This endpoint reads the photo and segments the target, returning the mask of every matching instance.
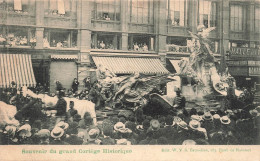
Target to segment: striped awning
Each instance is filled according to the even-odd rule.
[[[78,55],[51,55],[51,59],[55,59],[66,60],[73,60],[78,59]]]
[[[170,72],[164,67],[159,58],[146,58],[126,57],[96,57],[94,56],[92,57],[97,67],[100,65],[104,66],[105,67],[110,70],[116,74],[130,74],[140,72],[138,73],[151,74],[166,74]]]
[[[0,54],[0,88],[6,88],[10,87],[12,81],[14,81],[17,85],[17,87],[21,87],[25,85],[28,87],[32,87],[36,86],[36,83],[31,60],[31,55],[25,54]]]
[[[178,74],[180,72],[180,68],[178,64],[180,61],[181,60],[170,60],[171,63],[175,69]]]

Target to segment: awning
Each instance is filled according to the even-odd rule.
[[[116,74],[130,74],[140,72],[138,73],[151,74],[166,74],[170,72],[164,67],[159,58],[139,58],[133,57],[129,58],[125,57],[96,57],[94,56],[92,57],[97,67],[100,65],[101,65],[107,68]]]
[[[31,60],[31,55],[23,54],[0,54],[0,88],[6,88],[10,87],[12,81],[16,82],[18,88],[19,87],[26,85],[28,87],[32,87],[36,86],[36,83]]]
[[[55,59],[68,60],[73,60],[78,59],[78,55],[51,55],[51,59]]]
[[[178,64],[180,61],[181,60],[170,60],[171,63],[175,69],[178,74],[180,72],[180,68]]]

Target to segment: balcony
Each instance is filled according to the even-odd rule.
[[[72,12],[65,12],[67,13],[63,15],[59,14],[54,14],[54,12],[50,11],[45,11],[44,21],[44,25],[50,27],[67,28],[76,28],[77,26],[77,18],[76,13]]]
[[[166,44],[166,52],[169,54],[176,54],[189,55],[190,53],[188,46],[181,46],[172,44],[168,44],[167,46]]]
[[[236,57],[249,58],[256,58],[260,56],[260,50],[256,48],[239,47],[238,47],[231,47],[229,53],[229,57],[232,58]]]
[[[24,25],[26,26],[35,25],[35,15],[27,12],[18,12],[10,11],[0,10],[0,22],[1,24],[12,25]]]
[[[150,34],[154,33],[154,25],[152,24],[142,24],[134,23],[130,23],[128,24],[129,32],[141,33]]]
[[[93,29],[99,31],[116,31],[114,32],[118,31],[117,32],[121,30],[121,25],[120,21],[106,20],[93,20],[95,19],[91,20],[91,24]]]

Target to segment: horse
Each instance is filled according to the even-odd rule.
[[[4,103],[6,102],[0,101],[0,127],[2,128],[6,126],[7,125],[12,125],[17,126],[19,125],[19,121],[14,118],[16,117],[14,117],[17,112],[17,110],[15,106]]]
[[[80,100],[76,98],[74,98],[64,97],[64,101],[65,100],[67,104],[66,111],[67,111],[70,109],[69,104],[70,106],[70,101],[73,101],[74,103],[74,107],[78,112],[79,116],[80,114],[81,118],[83,118],[85,113],[87,112],[91,114],[89,115],[92,117],[94,125],[98,124],[97,123],[95,108],[95,104],[93,102],[86,100]],[[23,96],[27,96],[28,95],[31,97],[41,99],[41,100],[45,105],[45,107],[54,107],[58,101],[58,97],[56,96],[52,97],[46,94],[36,94],[30,90],[25,87],[22,88]]]

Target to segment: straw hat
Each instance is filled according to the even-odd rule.
[[[199,127],[200,129],[200,122],[195,120],[193,120],[189,122],[190,129],[191,127],[192,129],[197,130]]]
[[[220,118],[221,117],[217,114],[214,114],[213,116],[214,120],[219,120]]]
[[[178,126],[186,130],[188,130],[188,126],[186,122],[182,121],[176,124],[178,125]]]
[[[192,120],[201,121],[202,119],[200,116],[196,115],[191,115],[191,118]]]
[[[125,128],[125,124],[124,124],[121,122],[117,122],[114,126],[114,130],[117,131],[119,131],[119,129]]]
[[[48,138],[50,135],[50,131],[47,129],[42,129],[36,133],[36,137],[37,136],[40,138]]]
[[[117,140],[117,145],[131,145],[131,142],[126,139],[121,139]]]
[[[59,127],[63,129],[64,130],[66,130],[69,126],[69,124],[64,122],[65,121],[61,121],[55,125],[57,126],[55,127]]]
[[[64,133],[64,130],[63,129],[59,127],[55,127],[51,132],[51,136],[56,139],[62,137]]]
[[[226,116],[224,116],[220,118],[221,123],[224,124],[230,124],[231,120]]]
[[[158,120],[151,120],[150,125],[151,125],[151,129],[154,131],[158,131],[160,128],[160,124]]]
[[[206,120],[213,120],[213,117],[210,112],[206,112],[205,114],[204,112],[203,119]]]
[[[31,126],[29,124],[25,124],[21,126],[18,130],[19,131],[23,130],[30,131],[31,131]]]
[[[193,140],[184,140],[182,144],[183,145],[196,145],[196,142]]]
[[[88,133],[89,137],[89,141],[93,141],[97,139],[98,138],[100,134],[100,130],[96,128],[92,128]]]
[[[256,110],[250,110],[249,113],[254,117],[256,117],[258,115],[258,111]]]

